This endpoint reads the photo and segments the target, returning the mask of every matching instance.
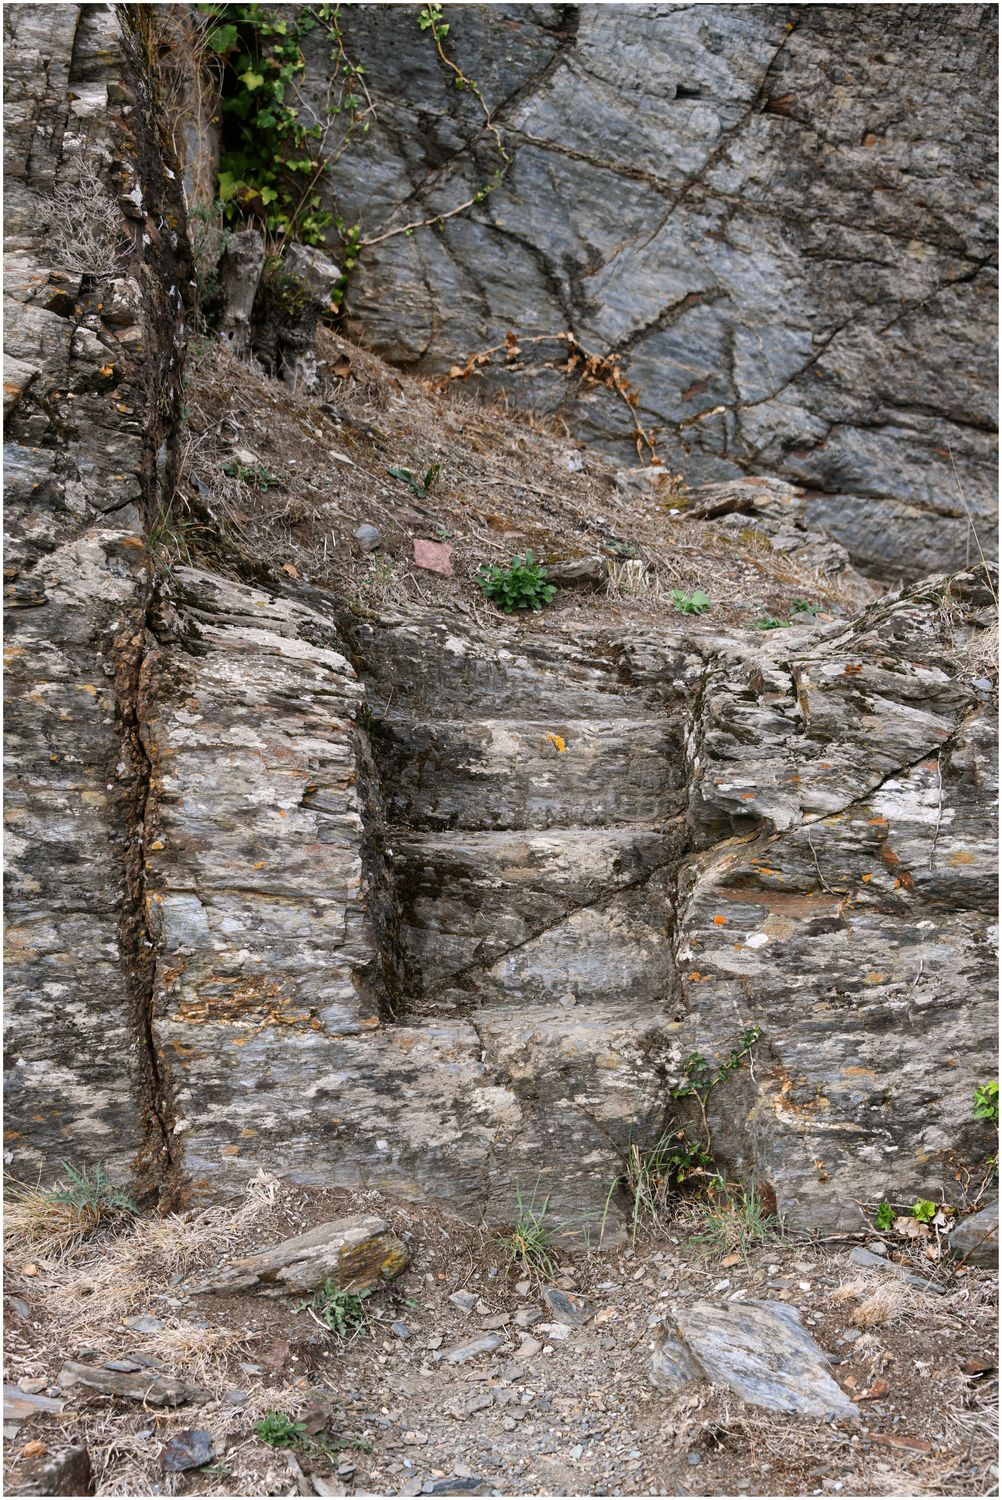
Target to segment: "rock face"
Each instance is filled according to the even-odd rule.
[[[8,7],[10,202],[8,492],[8,1160],[21,1179],[70,1159],[169,1193],[226,1198],[260,1168],[310,1186],[363,1188],[435,1202],[486,1222],[510,1221],[520,1200],[569,1236],[623,1219],[612,1185],[630,1143],[648,1144],[693,1115],[680,1094],[698,1053],[715,1077],[706,1120],[721,1170],[760,1190],[793,1225],[857,1228],[860,1201],[937,1196],[960,1164],[986,1155],[970,1100],[992,1057],[994,737],[983,685],[958,665],[957,647],[991,625],[994,582],[979,568],[886,596],[855,618],[761,634],[672,614],[652,628],[588,626],[588,605],[528,631],[445,606],[369,607],[226,557],[200,567],[161,564],[175,494],[188,255],[178,173],[164,160],[138,55],[156,55],[152,12],[69,7]],[[774,488],[730,481],[693,497],[709,513],[754,519],[766,546],[803,552],[826,575],[845,567],[846,554]],[[575,62],[548,7],[514,13],[510,50],[537,104]],[[99,246],[67,241],[52,193],[83,188],[114,211]],[[742,11],[749,47],[720,46],[754,81],[766,55],[753,39],[774,13]],[[794,116],[752,107],[712,157],[722,171],[743,135]],[[698,40],[706,23],[669,9],[657,19]],[[538,89],[539,46],[554,65]],[[781,73],[799,27],[774,56]]]
[[[524,350],[520,363],[501,355],[476,378],[494,388],[513,386],[534,410],[559,410],[576,433],[632,458],[631,418],[618,395],[600,384],[580,389],[558,336],[568,329],[597,354],[618,353],[639,396],[641,422],[662,428],[665,460],[692,481],[768,472],[806,487],[813,521],[839,538],[870,572],[911,578],[976,557],[964,496],[987,548],[995,535],[995,415],[989,330],[994,326],[995,9],[982,5],[863,8],[706,5],[564,6],[451,6],[446,50],[479,86],[512,161],[501,184],[479,205],[438,225],[384,239],[389,231],[448,212],[490,181],[501,160],[476,98],[457,89],[413,13],[401,7],[355,6],[342,20],[349,54],[364,65],[377,108],[369,135],[339,160],[333,182],[345,222],[361,221],[364,247],[349,290],[350,312],[368,342],[392,361],[441,373],[517,331]],[[318,99],[328,85],[328,55],[318,36],[308,79]]]
[[[6,9],[5,505],[7,830],[6,1088],[8,1144],[24,1177],[63,1158],[102,1161],[123,1176],[139,1157],[160,1170],[164,1159],[163,1095],[148,1037],[149,951],[142,909],[140,832],[148,768],[136,733],[135,700],[151,581],[144,535],[174,477],[183,321],[180,291],[190,270],[177,187],[150,146],[148,85],[134,64],[138,39],[108,7],[25,5]]]

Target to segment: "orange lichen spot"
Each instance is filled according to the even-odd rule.
[[[954,868],[958,867],[967,866],[975,863],[976,856],[968,851],[958,851],[948,857],[947,864]]]
[[[566,742],[559,734],[553,733],[547,733],[544,740],[553,746],[560,755],[566,752]]]
[[[239,1155],[239,1146],[231,1145],[221,1148],[220,1155],[229,1157]]]
[[[872,873],[866,873],[861,876],[862,883],[867,883],[871,882],[874,877]]]
[[[107,363],[100,368],[100,372],[101,376],[106,378],[114,374],[115,366]]]
[[[888,820],[882,816],[876,816],[868,819],[868,826],[887,826]]]
[[[849,1077],[876,1077],[876,1071],[872,1068],[857,1065],[855,1066],[848,1066],[842,1069],[843,1075]]]
[[[754,800],[757,794],[753,793],[745,793],[740,795],[740,800]]]
[[[277,811],[277,815],[282,818],[286,818],[288,815],[286,810],[279,808]]]
[[[908,891],[914,890],[914,879],[909,871],[903,871],[900,877],[894,881],[895,888],[902,888]]]
[[[713,924],[719,926],[726,925],[727,920],[724,916],[718,915],[713,916]]]
[[[900,863],[899,856],[887,846],[881,852],[881,859],[890,867],[894,867]]]
[[[246,1127],[240,1130],[240,1134],[242,1138],[246,1138],[255,1137],[258,1133],[254,1128]]]
[[[689,981],[696,983],[709,981],[712,977],[707,974],[703,974],[698,970],[696,971],[692,971],[687,977]]]
[[[878,971],[871,971],[864,975],[864,983],[871,985],[877,985],[882,983],[886,980],[886,975]]]
[[[265,867],[267,862],[263,860],[262,861],[258,861],[253,864],[251,868],[257,869],[261,869]]]
[[[764,865],[760,866],[760,873],[765,876],[778,876],[782,873],[778,869],[774,869]]]

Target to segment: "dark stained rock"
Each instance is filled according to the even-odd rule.
[[[999,1261],[998,1215],[998,1203],[995,1202],[959,1221],[950,1238],[952,1254],[970,1265],[997,1269]]]
[[[84,1496],[94,1494],[94,1483],[89,1452],[84,1446],[52,1448],[45,1456],[25,1462],[18,1469],[16,1482],[4,1491],[9,1495],[34,1496]]]
[[[161,1452],[160,1459],[163,1468],[169,1472],[181,1472],[199,1467],[211,1461],[215,1453],[215,1446],[212,1434],[203,1429],[185,1429],[172,1435]]]

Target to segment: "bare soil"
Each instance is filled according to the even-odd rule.
[[[859,1272],[849,1261],[852,1239],[821,1243],[775,1237],[731,1264],[693,1237],[692,1211],[615,1249],[574,1254],[555,1248],[552,1274],[529,1273],[510,1261],[498,1236],[427,1208],[402,1206],[371,1195],[309,1191],[269,1182],[238,1206],[139,1221],[92,1237],[67,1258],[14,1255],[6,1275],[6,1382],[44,1378],[57,1393],[64,1359],[144,1358],[211,1391],[209,1404],[163,1412],[69,1386],[64,1414],[33,1416],[7,1441],[7,1485],[20,1481],[27,1444],[86,1443],[102,1494],[268,1495],[313,1492],[313,1474],[345,1495],[415,1494],[447,1482],[449,1491],[501,1495],[980,1495],[996,1484],[996,1280],[987,1272],[944,1264],[932,1269],[934,1291],[904,1289],[890,1271]],[[863,1415],[833,1424],[753,1410],[725,1391],[696,1383],[675,1398],[652,1387],[648,1373],[659,1324],[673,1304],[738,1297],[778,1298],[795,1306]],[[231,1253],[243,1253],[330,1218],[358,1211],[381,1213],[406,1238],[414,1260],[395,1286],[368,1299],[368,1327],[346,1343],[323,1329],[295,1299],[254,1293],[183,1297],[177,1276]],[[296,1449],[295,1465],[259,1438],[255,1426],[271,1410],[294,1418],[319,1412],[327,1449]],[[547,1283],[585,1294],[595,1316],[562,1338],[552,1324],[523,1328]],[[169,1436],[192,1426],[212,1432],[218,1454],[209,1468],[167,1476],[159,1458]],[[492,1353],[453,1365],[444,1354],[491,1327],[503,1341]],[[140,1335],[122,1321],[140,1313],[163,1320],[164,1329]],[[478,1304],[468,1313],[448,1300],[457,1290],[473,1293]]]

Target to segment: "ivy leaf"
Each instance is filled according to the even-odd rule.
[[[238,34],[236,25],[227,24],[216,27],[210,34],[208,38],[208,46],[218,55],[222,55],[231,49],[236,43]]]
[[[225,203],[231,200],[241,188],[242,184],[231,172],[224,171],[218,174],[218,189],[220,200]]]
[[[265,81],[264,76],[249,69],[241,75],[241,80],[245,88],[249,91],[253,91],[260,87]]]

